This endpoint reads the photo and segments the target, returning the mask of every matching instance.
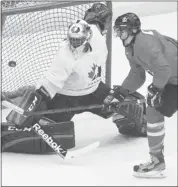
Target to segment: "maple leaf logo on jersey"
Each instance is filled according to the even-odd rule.
[[[97,66],[96,64],[93,64],[92,69],[88,74],[88,77],[92,79],[93,80],[94,80],[99,77],[101,77],[101,66]]]

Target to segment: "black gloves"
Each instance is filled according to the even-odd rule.
[[[148,106],[156,108],[160,107],[162,105],[162,101],[161,97],[163,92],[163,89],[156,88],[152,83],[150,86],[149,84],[147,91],[148,89],[147,98],[147,102]]]
[[[111,104],[111,103],[114,98],[121,102],[122,101],[128,96],[130,92],[128,92],[130,91],[126,89],[121,86],[114,86],[114,88],[110,90],[109,94],[108,95],[104,100],[104,105],[108,105],[107,106]]]

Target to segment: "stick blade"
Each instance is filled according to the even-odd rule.
[[[89,145],[82,148],[76,149],[78,150],[68,151],[64,159],[65,160],[67,160],[81,156],[89,152],[90,152],[99,147],[100,143],[98,140],[97,142],[95,142]]]

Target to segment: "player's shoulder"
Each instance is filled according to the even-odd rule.
[[[71,52],[69,46],[69,42],[66,38],[65,40],[61,41],[59,45],[59,50],[58,51],[63,57],[68,58],[69,57]]]
[[[69,42],[66,40],[64,40],[60,42],[58,46],[58,50],[56,54],[56,59],[61,59],[61,61],[63,61],[65,63],[69,61],[71,61],[72,57],[71,52],[69,48]]]
[[[135,42],[135,46],[141,50],[145,50],[143,49],[151,47],[157,45],[158,45],[159,42],[158,37],[159,33],[155,30],[142,30],[136,37]]]
[[[99,32],[99,30],[96,25],[97,24],[89,24],[90,28],[92,31],[96,31]]]
[[[106,40],[105,36],[102,35],[100,30],[99,29],[96,25],[92,24],[91,27],[92,34],[91,38],[90,43],[92,46],[99,46],[97,45],[102,46],[104,47],[106,42]]]
[[[96,39],[99,38],[104,38],[103,34],[102,34],[100,29],[97,25],[93,24],[90,24],[90,29],[91,27],[92,34]]]
[[[59,49],[63,49],[67,48],[68,44],[68,40],[66,39],[62,40],[59,44]]]

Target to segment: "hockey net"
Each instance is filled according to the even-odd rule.
[[[79,2],[44,1],[1,1],[2,11],[2,22],[3,26],[2,33],[2,82],[1,86],[2,92],[11,98],[18,96],[23,92],[25,88],[33,87],[37,83],[39,79],[43,78],[45,71],[47,70],[58,50],[59,45],[62,40],[66,38],[67,29],[72,20],[84,17],[85,11],[92,6],[91,2]],[[110,80],[111,46],[111,38],[107,33],[107,42],[109,53],[104,72],[104,81],[109,84]],[[109,2],[103,2],[109,6]]]

